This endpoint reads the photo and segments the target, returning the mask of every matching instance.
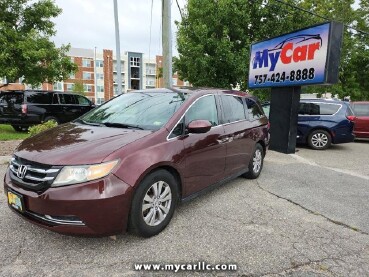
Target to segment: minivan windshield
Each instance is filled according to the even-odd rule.
[[[152,130],[158,130],[165,124],[185,101],[188,97],[187,94],[182,93],[162,92],[134,92],[124,94],[115,98],[81,117],[78,121],[84,124],[121,128],[132,128]]]

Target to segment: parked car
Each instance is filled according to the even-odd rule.
[[[25,91],[6,91],[0,93],[0,124],[11,124],[16,131],[23,131],[28,129],[28,127],[47,121],[52,120],[58,123],[63,123],[71,121],[75,119],[94,108],[94,104],[84,96],[76,94],[61,92],[47,91],[27,90]]]
[[[359,101],[361,102],[351,102],[351,106],[353,110],[355,116],[354,121],[355,122],[354,133],[357,138],[369,138],[369,102]]]
[[[267,120],[256,98],[241,92],[206,89],[176,90],[156,89],[137,91],[121,95],[100,106],[74,121],[57,127],[23,141],[14,154],[5,177],[5,191],[8,196],[8,202],[12,210],[32,222],[53,231],[70,234],[108,235],[125,231],[128,226],[137,233],[146,237],[155,235],[165,228],[171,219],[178,201],[188,200],[212,188],[241,175],[250,178],[257,178],[261,172],[267,144]]]
[[[355,115],[354,116],[348,102],[336,100],[316,99],[301,99],[300,101],[297,131],[297,143],[308,144],[312,149],[319,150],[323,150],[329,148],[332,144],[336,144],[352,142],[355,137],[353,133]],[[269,114],[270,104],[266,102],[263,106],[264,112]]]

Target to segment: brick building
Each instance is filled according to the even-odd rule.
[[[68,54],[73,62],[79,67],[75,74],[71,74],[65,81],[52,84],[45,83],[37,89],[47,90],[64,91],[74,91],[75,84],[79,83],[88,98],[98,104],[100,104],[112,98],[118,94],[118,90],[117,77],[119,73],[117,71],[117,61],[113,50],[105,49],[101,52],[95,52],[94,49],[71,48]],[[124,93],[133,90],[140,89],[157,88],[163,86],[163,80],[159,73],[161,72],[162,56],[157,56],[153,58],[145,57],[143,53],[133,52],[124,52],[121,56],[121,60],[122,92]],[[189,84],[178,79],[177,74],[173,74],[173,86],[185,86]],[[21,84],[14,84],[12,88],[19,89],[30,88],[29,86]],[[9,85],[6,89],[12,89]]]
[[[113,50],[105,49],[101,52],[91,49],[71,48],[68,54],[73,62],[77,64],[78,68],[77,72],[71,75],[65,81],[52,84],[45,83],[37,89],[47,90],[64,91],[74,91],[75,84],[79,83],[88,98],[98,104],[100,104],[112,98],[118,94],[118,89],[117,78],[118,74],[117,69],[117,61]],[[133,52],[124,52],[121,56],[121,63],[122,89],[123,93],[133,90],[139,89],[158,88],[163,86],[163,80],[159,73],[161,67],[163,56],[157,56],[152,58],[146,57],[143,53]],[[190,83],[181,81],[175,73],[173,76],[173,86],[188,86]],[[30,88],[27,84],[20,87],[18,83],[17,89]]]

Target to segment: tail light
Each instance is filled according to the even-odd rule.
[[[22,104],[21,108],[22,106],[22,114],[27,114],[28,109],[27,104]]]
[[[347,119],[353,122],[356,118],[354,115],[353,115],[346,116]]]

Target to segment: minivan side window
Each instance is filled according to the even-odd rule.
[[[175,127],[172,131],[168,138],[171,139],[169,138],[174,138],[182,135],[183,134],[184,126],[184,119],[182,118],[181,120]]]
[[[261,107],[258,105],[256,101],[250,98],[246,98],[246,102],[248,110],[248,117],[250,121],[257,120],[264,116],[264,113]]]
[[[14,105],[19,105],[23,104],[23,94],[17,94],[7,93],[0,96],[0,104],[5,105],[13,106]]]
[[[75,99],[74,95],[68,94],[59,94],[59,97],[61,104],[77,104],[76,100],[78,99]]]
[[[224,123],[229,123],[238,121],[247,119],[246,118],[244,104],[243,102],[243,98],[237,96],[229,95],[222,95],[221,97],[223,109],[224,119]]]
[[[340,108],[340,105],[335,104],[323,103],[311,103],[301,102],[299,106],[299,114],[302,115],[332,115],[336,113]]]
[[[40,104],[51,104],[52,102],[52,93],[43,92],[39,92],[37,93],[31,93],[27,94],[26,99],[27,99],[27,103]]]
[[[59,104],[58,94],[55,93],[53,96],[53,99],[52,104]]]
[[[79,105],[90,105],[90,101],[86,98],[80,95],[76,95]]]
[[[193,105],[192,105],[185,115],[185,119],[186,127],[191,121],[198,120],[207,120],[213,125],[211,126],[216,126],[219,124],[218,120],[218,116],[216,103],[214,95],[210,95],[199,98]]]
[[[369,104],[354,104],[353,109],[356,116],[369,116]]]

